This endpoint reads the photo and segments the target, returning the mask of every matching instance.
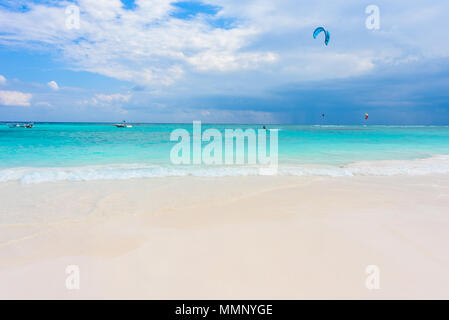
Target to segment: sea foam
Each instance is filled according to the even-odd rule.
[[[144,164],[122,164],[118,165],[89,166],[79,167],[58,167],[46,168],[28,167],[0,169],[0,182],[17,181],[23,184],[31,184],[47,182],[66,181],[120,180],[129,179],[183,176],[217,177],[232,176],[253,176],[261,174],[260,167],[254,166],[167,166]],[[449,174],[449,155],[438,155],[427,159],[405,160],[365,161],[357,162],[343,166],[319,165],[279,165],[277,174],[286,176],[329,176],[333,177],[356,176],[424,175],[435,174]]]

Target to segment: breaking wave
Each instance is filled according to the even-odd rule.
[[[142,164],[122,164],[120,165],[88,166],[80,167],[47,167],[43,168],[27,167],[0,169],[0,182],[17,181],[23,184],[29,184],[62,181],[122,180],[127,179],[186,176],[218,177],[231,176],[240,176],[263,175],[263,167],[251,166],[169,166]],[[276,175],[305,176],[329,176],[333,177],[354,176],[376,176],[449,174],[449,155],[439,155],[427,159],[406,160],[370,161],[356,162],[345,166],[305,165],[279,165]]]

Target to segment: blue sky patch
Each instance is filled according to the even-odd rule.
[[[207,19],[208,23],[213,27],[215,28],[226,29],[231,29],[235,27],[236,23],[236,19],[219,17],[221,18],[219,18]]]
[[[204,15],[206,17],[206,21],[214,28],[227,29],[232,29],[236,23],[236,19],[223,17],[217,17],[216,15],[221,9],[221,7],[202,3],[203,2],[189,1],[182,1],[171,4],[177,9],[171,14],[172,17],[180,19],[189,20],[200,14]]]
[[[135,0],[121,0],[122,4],[123,4],[123,8],[127,10],[134,10],[137,6],[135,2]]]
[[[190,19],[194,17],[199,14],[210,15],[214,15],[220,11],[220,7],[211,5],[205,4],[201,2],[191,1],[183,1],[177,2],[172,4],[177,10],[171,14],[171,16],[179,19]]]

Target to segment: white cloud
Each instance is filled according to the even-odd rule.
[[[60,89],[59,88],[58,84],[54,81],[51,81],[46,84],[51,88],[51,89],[56,91]]]
[[[96,94],[94,99],[95,99],[100,102],[110,103],[125,102],[129,101],[129,100],[131,97],[131,95],[125,95],[117,93],[115,94],[106,95],[104,94]]]
[[[0,105],[11,106],[30,106],[30,101],[32,97],[32,94],[19,92],[17,91],[6,91],[0,90]]]
[[[131,94],[126,95],[124,94],[116,93],[114,94],[95,94],[95,96],[89,99],[86,99],[79,102],[79,104],[83,105],[102,106],[115,106],[120,105],[126,102],[129,102],[132,96]]]
[[[0,75],[0,85],[2,85],[6,83],[6,78],[4,76]]]
[[[204,16],[200,15],[188,20],[176,19],[170,15],[175,9],[170,0],[136,1],[138,7],[134,10],[124,10],[120,0],[96,1],[78,0],[81,13],[80,29],[65,29],[65,6],[51,7],[45,4],[30,4],[28,12],[10,12],[6,9],[0,7],[0,29],[5,32],[0,38],[0,43],[11,45],[19,44],[29,46],[56,47],[75,68],[141,84],[169,85],[183,76],[186,70],[226,72],[242,69],[253,69],[275,61],[275,54],[269,50],[251,50],[247,47],[259,33],[259,27],[252,25],[241,25],[232,29],[225,29],[212,27]],[[39,29],[34,25],[39,21]]]
[[[201,71],[224,71],[222,72],[240,70],[251,69],[260,65],[277,61],[278,57],[275,53],[245,53],[235,56],[229,53],[212,50],[211,51],[207,51],[191,57],[187,58],[187,61]]]

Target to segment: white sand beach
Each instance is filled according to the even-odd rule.
[[[192,177],[176,177],[114,181],[58,182],[24,185],[17,182],[0,183],[0,298],[44,298],[77,299],[81,298],[194,299],[257,299],[362,298],[449,299],[449,175],[423,176],[318,177],[262,176],[210,178]],[[78,265],[80,272],[79,290],[66,289],[67,265]],[[378,289],[370,290],[365,285],[367,277],[365,270],[368,265],[377,265],[380,271]]]

